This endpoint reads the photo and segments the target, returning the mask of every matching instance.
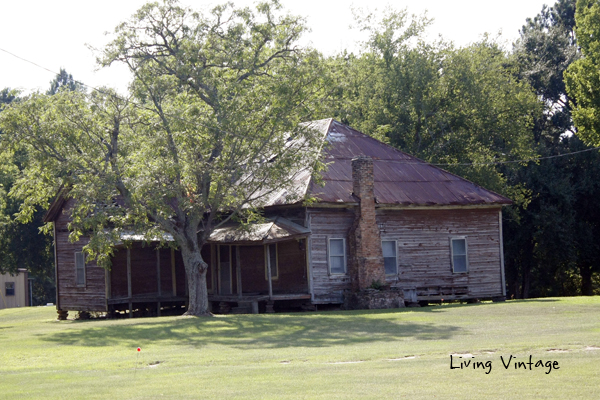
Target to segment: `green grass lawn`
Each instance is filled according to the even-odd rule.
[[[56,321],[56,309],[45,307],[0,310],[0,398],[115,399],[181,398],[326,399],[402,398],[417,399],[445,398],[452,399],[600,399],[600,297],[548,299],[467,305],[447,305],[399,310],[217,316],[209,319],[174,317],[116,320]],[[518,361],[557,361],[559,369],[535,368],[531,370],[504,368],[500,356],[506,361],[512,355]],[[450,354],[472,354],[472,361],[491,362],[491,372],[486,368],[450,369]],[[464,359],[455,359],[456,366]]]

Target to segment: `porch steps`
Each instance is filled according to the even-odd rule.
[[[232,307],[230,311],[230,314],[252,314],[252,305],[250,304],[247,305],[235,307]]]

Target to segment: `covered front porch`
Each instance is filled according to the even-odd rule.
[[[208,263],[207,280],[208,297],[212,313],[245,313],[274,312],[278,305],[309,306],[311,297],[307,250],[307,240],[310,230],[279,217],[244,229],[234,224],[216,229],[202,250],[203,259]],[[186,307],[188,299],[186,276],[180,251],[169,248],[157,248],[157,243],[148,244],[130,237],[125,238],[131,244],[119,246],[114,256],[112,269],[107,274],[107,308],[108,312],[147,315],[159,315]]]

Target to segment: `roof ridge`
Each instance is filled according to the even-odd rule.
[[[356,129],[342,123],[336,120],[332,120],[337,123],[367,138],[385,146],[393,150],[418,161],[444,173],[448,174],[455,177],[464,182],[474,185],[483,190],[489,192],[511,202],[513,201],[505,196],[484,187],[478,184],[458,175],[437,166],[433,164],[403,151],[387,143],[383,142]]]

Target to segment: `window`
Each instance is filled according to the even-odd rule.
[[[451,238],[451,255],[453,271],[455,273],[463,273],[468,271],[467,247],[466,238],[462,237],[460,238]]]
[[[85,258],[83,253],[81,252],[75,252],[75,256],[76,278],[76,285],[79,286],[85,286],[86,277],[85,274]]]
[[[5,282],[5,295],[8,296],[14,296],[15,294],[15,282]]]
[[[396,241],[382,241],[382,250],[383,254],[385,271],[386,275],[397,275],[398,271],[397,266],[397,250]]]
[[[266,246],[267,255],[266,259],[265,268],[265,279],[268,280],[268,269],[269,263],[271,270],[271,279],[278,279],[278,262],[277,243],[273,244],[270,244]]]
[[[329,270],[330,274],[345,274],[346,272],[345,239],[329,239]]]

